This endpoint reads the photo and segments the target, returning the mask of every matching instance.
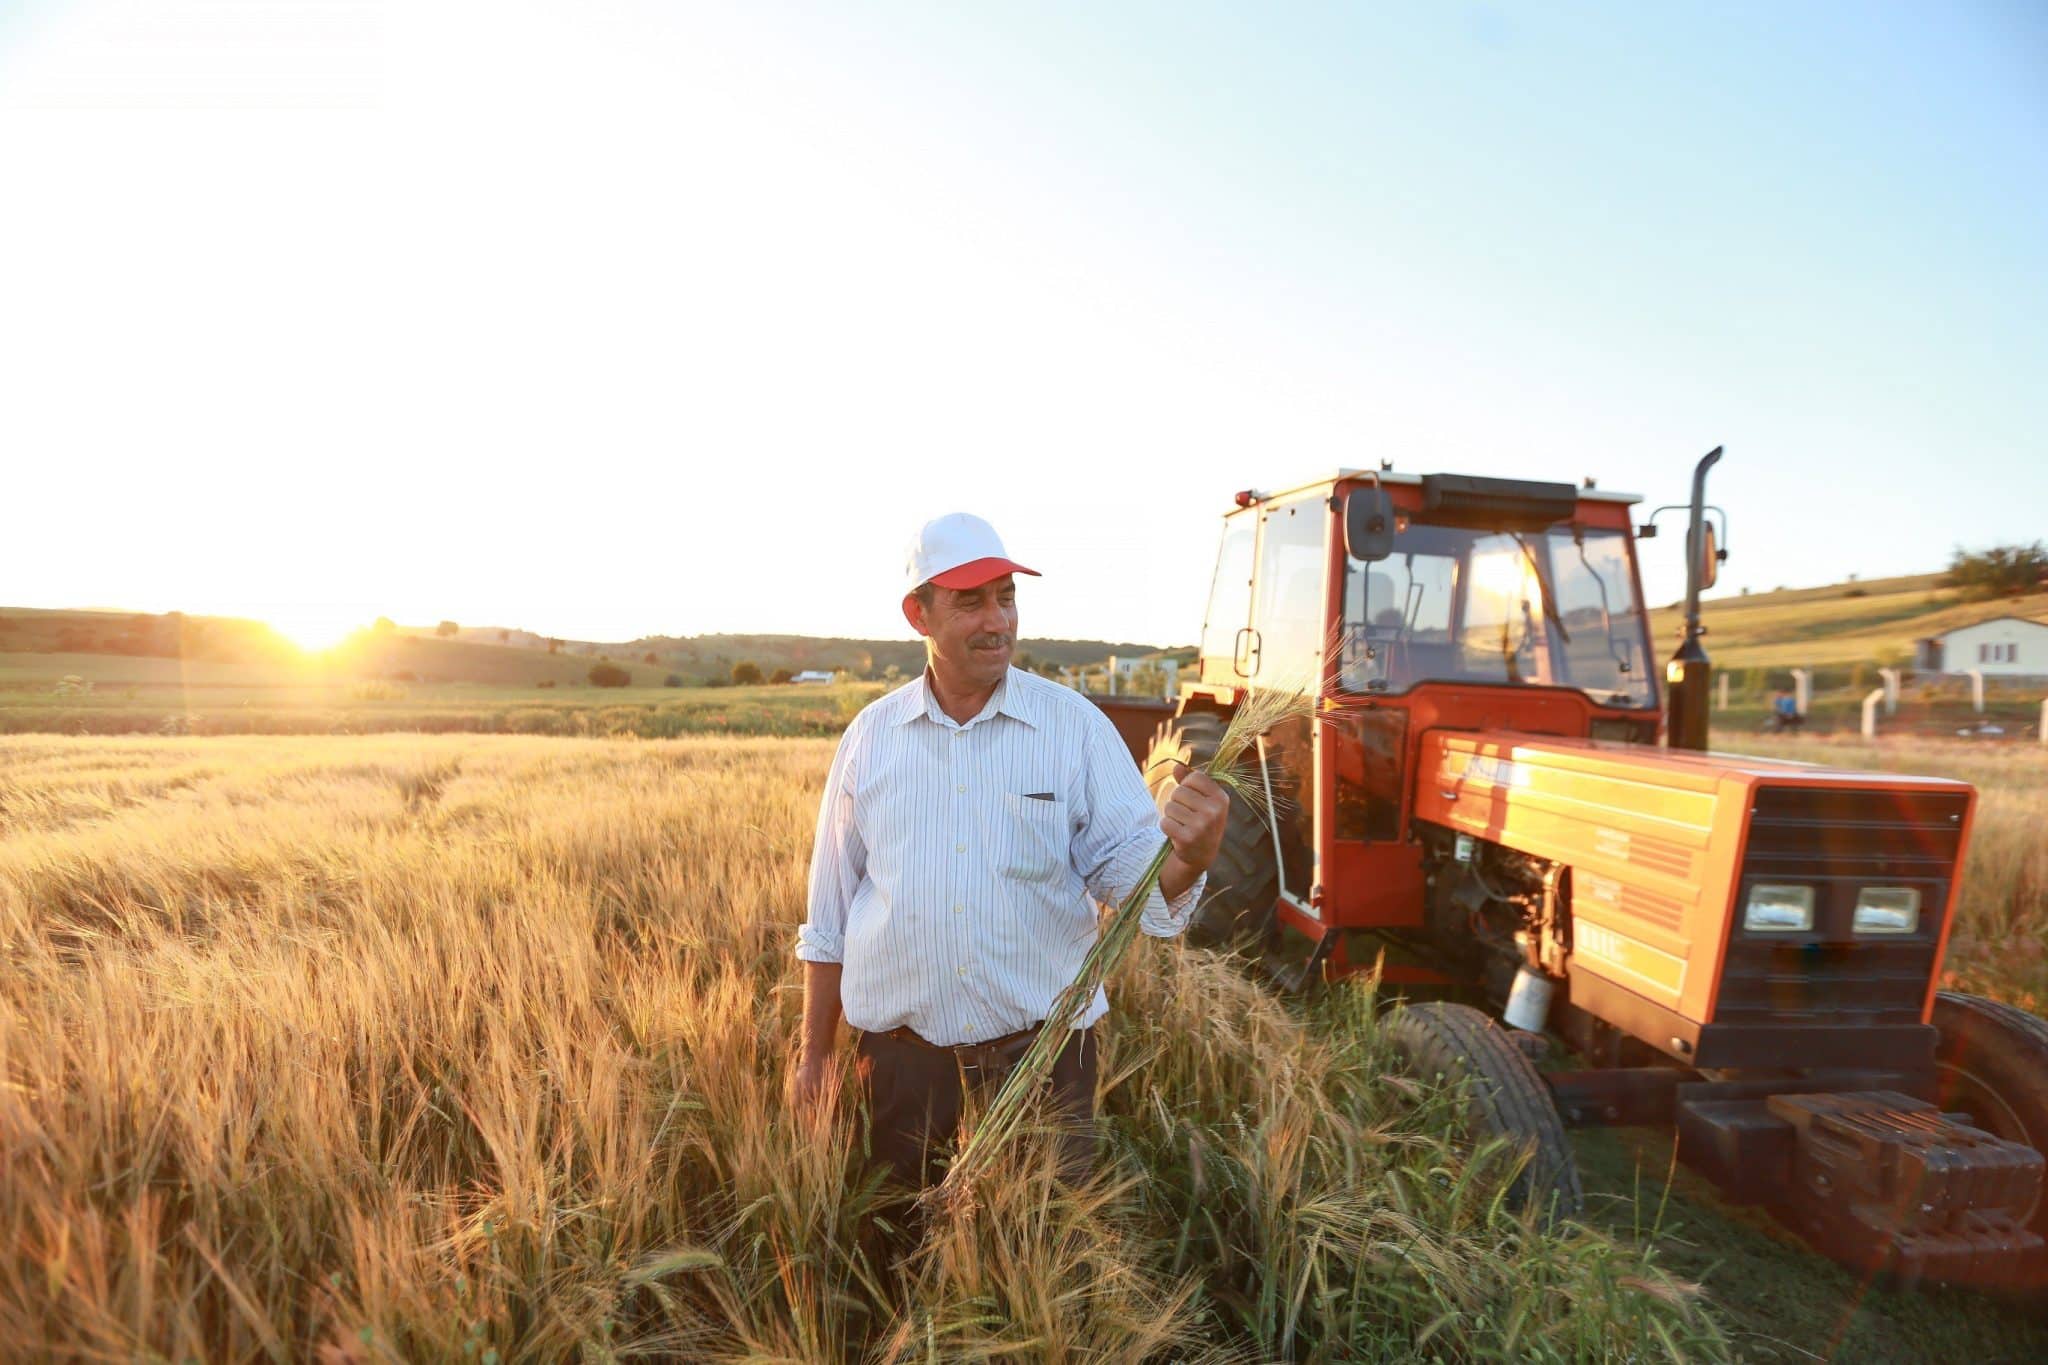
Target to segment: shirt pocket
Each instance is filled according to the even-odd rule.
[[[1065,802],[1005,793],[1003,797],[1003,821],[999,833],[997,865],[1002,875],[1019,881],[1042,882],[1052,878],[1068,865],[1070,836]]]

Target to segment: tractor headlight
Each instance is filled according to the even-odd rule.
[[[1920,890],[1912,887],[1865,887],[1860,890],[1855,908],[1853,924],[1855,932],[1862,934],[1909,934],[1917,931],[1920,905]]]
[[[1813,925],[1814,890],[1810,885],[1783,884],[1755,884],[1750,889],[1744,912],[1745,930],[1765,932],[1796,932],[1810,930]]]

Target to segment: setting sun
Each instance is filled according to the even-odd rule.
[[[347,608],[310,606],[286,611],[269,613],[266,618],[272,628],[296,645],[310,653],[329,649],[341,643],[350,633],[367,624],[356,611]]]

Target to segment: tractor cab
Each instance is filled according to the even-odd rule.
[[[1260,862],[1277,870],[1214,898],[1204,931],[1232,937],[1269,921],[1336,956],[1326,967],[1345,968],[1341,927],[1423,928],[1424,856],[1410,829],[1417,750],[1426,731],[1444,729],[1657,743],[1661,700],[1635,558],[1630,495],[1531,481],[1349,470],[1277,493],[1241,492],[1225,522],[1200,649],[1198,679],[1181,701],[1181,715],[1228,711],[1242,692],[1260,688],[1306,689],[1317,697],[1319,723],[1282,726],[1264,741],[1263,770],[1288,814],[1276,824]]]
[[[1227,518],[1201,643],[1201,682],[1237,686],[1291,685],[1320,678],[1325,696],[1393,698],[1427,683],[1569,688],[1600,709],[1618,709],[1639,720],[1660,706],[1627,509],[1637,498],[1559,484],[1454,476],[1342,471],[1332,478],[1276,495],[1243,492]]]

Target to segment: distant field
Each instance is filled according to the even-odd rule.
[[[377,681],[313,681],[292,685],[248,683],[245,665],[213,665],[213,681],[97,682],[90,693],[58,697],[43,688],[9,687],[5,669],[0,667],[0,733],[117,734],[362,734],[402,731],[670,738],[688,734],[833,735],[885,687],[881,683],[704,688],[508,687],[466,683],[408,684]],[[163,666],[175,660],[124,660],[119,663]]]
[[[1965,601],[1941,584],[1942,575],[1930,574],[1712,599],[1703,605],[1702,621],[1710,630],[1705,644],[1717,668],[1748,670],[1869,663],[1874,666],[1911,663],[1915,640],[2005,614],[2048,622],[2048,595],[1986,601]],[[1664,653],[1676,644],[1683,621],[1682,606],[1673,603],[1651,613],[1653,640]]]

